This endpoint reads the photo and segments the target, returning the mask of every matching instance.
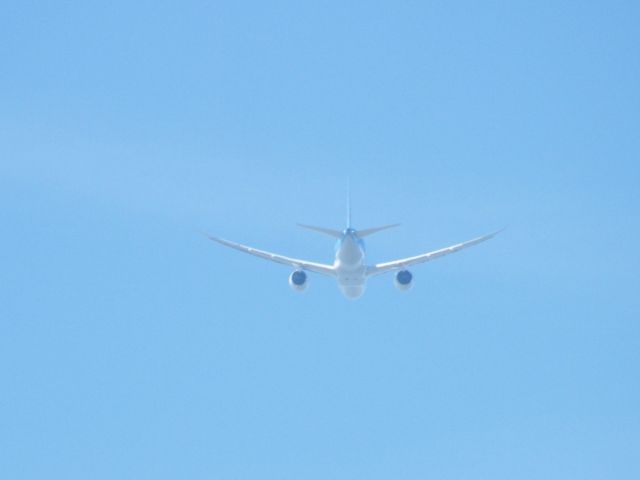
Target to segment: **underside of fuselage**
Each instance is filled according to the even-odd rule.
[[[363,241],[358,236],[355,230],[349,228],[343,232],[342,238],[338,241],[334,265],[338,285],[344,296],[350,299],[355,299],[360,297],[365,292],[366,283],[365,250]]]

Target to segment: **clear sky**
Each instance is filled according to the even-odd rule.
[[[5,1],[0,18],[0,477],[8,479],[541,479],[640,479],[640,193],[640,5],[633,1],[171,2]],[[395,290],[390,276],[372,279],[362,300],[344,300],[332,280],[312,275],[307,293],[297,294],[286,285],[290,270],[207,242],[201,230],[283,254],[330,263],[333,240],[295,227],[296,222],[343,228],[348,176],[352,184],[354,225],[360,229],[400,221],[404,226],[367,239],[371,262],[418,254],[508,226],[506,232],[484,244],[413,269],[416,285],[408,295]]]

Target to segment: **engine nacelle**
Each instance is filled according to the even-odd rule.
[[[413,276],[411,272],[407,270],[402,270],[397,272],[394,276],[394,281],[396,288],[402,291],[406,291],[410,290],[413,284]]]
[[[308,284],[308,278],[306,273],[302,270],[293,271],[289,277],[289,284],[292,289],[296,291],[301,292],[307,288]]]

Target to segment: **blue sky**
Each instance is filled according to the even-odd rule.
[[[2,221],[0,287],[0,470],[5,478],[382,479],[639,478],[640,390],[639,210],[640,10],[636,2],[284,2],[70,2],[7,3],[0,18],[0,212]],[[361,301],[345,301],[331,280],[312,275],[308,293],[297,295],[286,285],[290,270],[206,242],[200,229],[287,255],[331,262],[333,240],[295,228],[296,222],[343,227],[347,178],[352,182],[354,225],[363,228],[399,221],[403,227],[371,237],[366,245],[372,263],[420,253],[510,225],[507,231],[485,245],[415,268],[415,288],[407,295],[394,290],[391,276],[372,279]]]

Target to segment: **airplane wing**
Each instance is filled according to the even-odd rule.
[[[367,276],[373,276],[395,270],[406,268],[413,265],[429,261],[480,243],[485,241],[497,235],[502,230],[448,247],[423,254],[398,260],[378,264],[368,267],[367,272]]]
[[[207,235],[207,237],[211,240],[243,252],[281,264],[288,265],[297,269],[302,269],[318,273],[329,276],[335,276],[335,271],[333,266],[329,265],[306,261],[292,258],[280,255],[257,249],[233,242],[220,238]]]

